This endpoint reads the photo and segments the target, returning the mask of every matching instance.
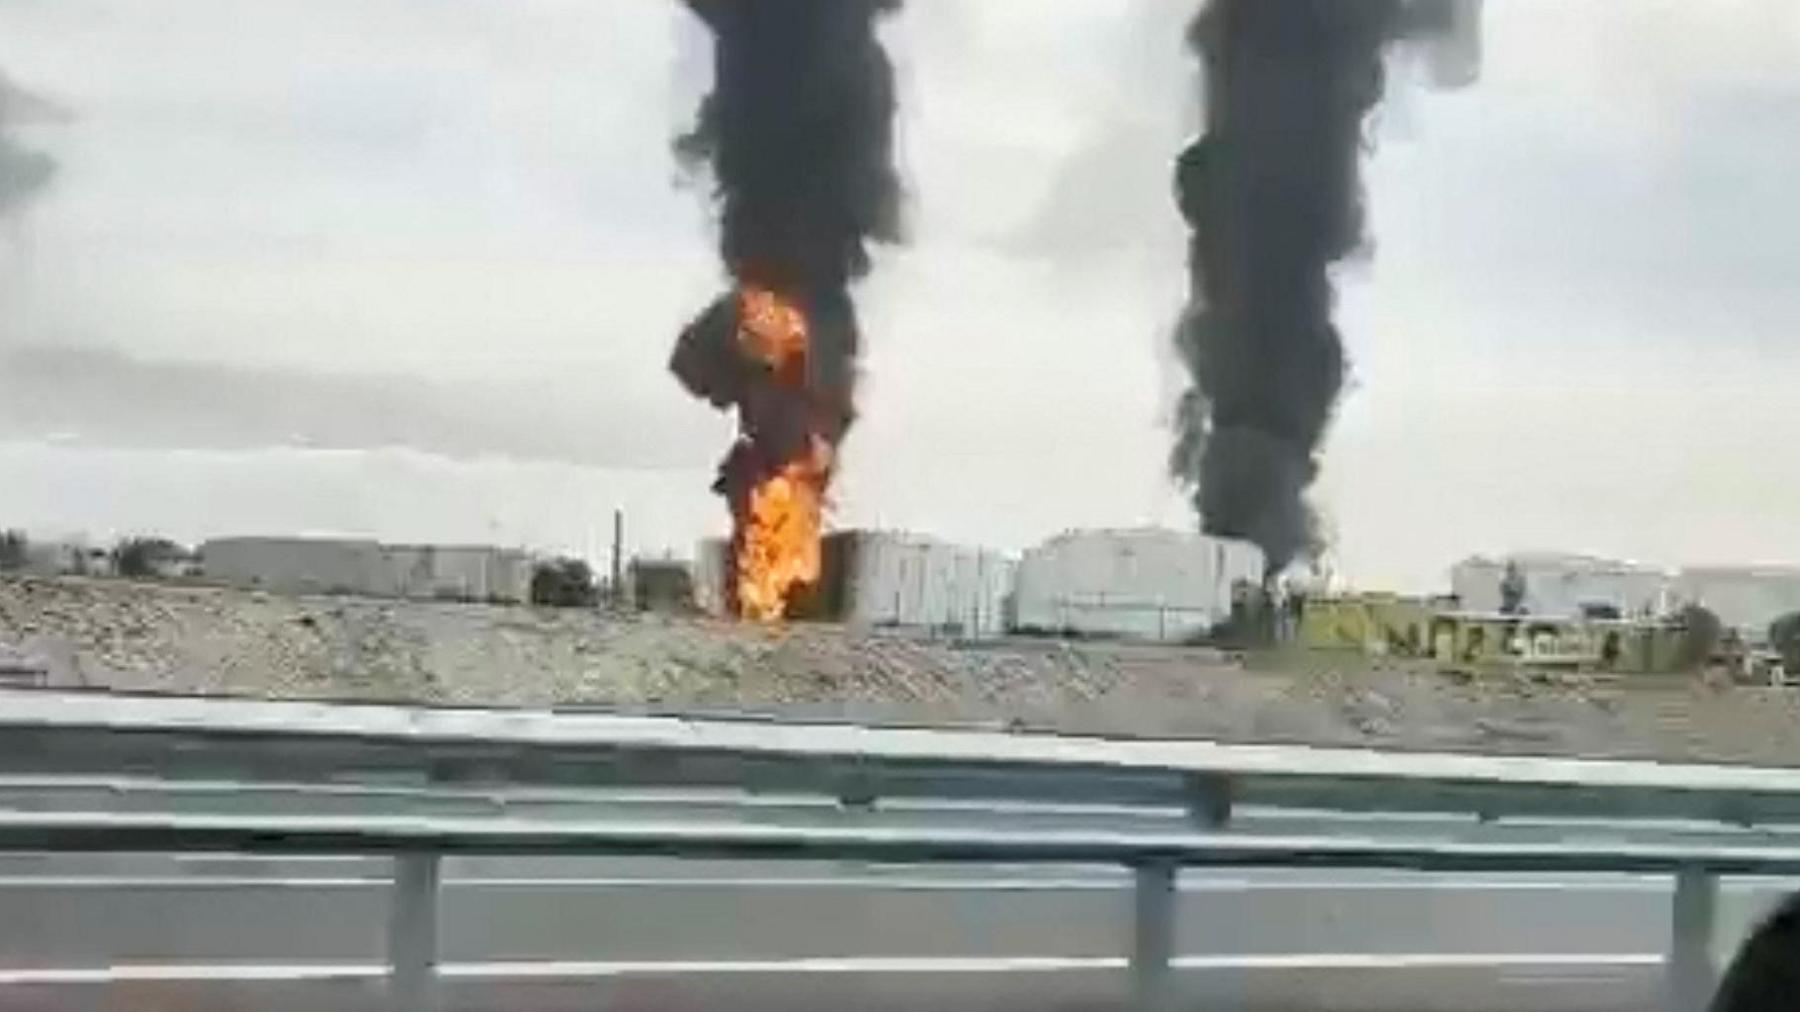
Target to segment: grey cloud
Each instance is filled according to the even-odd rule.
[[[1001,239],[999,246],[1016,255],[1046,258],[1058,263],[1091,264],[1094,255],[1137,250],[1148,256],[1165,257],[1181,242],[1181,227],[1169,194],[1169,162],[1197,121],[1195,66],[1179,41],[1196,5],[1190,0],[1135,0],[1104,33],[1090,41],[1119,72],[1101,98],[1103,112],[1064,159],[1049,168],[1050,186],[1042,202],[1020,227]]]
[[[278,446],[336,449],[399,446],[455,458],[495,457],[619,468],[682,467],[705,457],[719,440],[707,417],[676,398],[632,400],[588,381],[562,377],[482,383],[427,380],[403,375],[336,374],[193,361],[144,359],[107,347],[39,346],[15,348],[0,357],[0,437],[139,448],[249,449]]]
[[[20,131],[65,169],[32,208],[30,242],[0,249],[0,487],[47,523],[174,524],[198,490],[240,482],[241,498],[217,502],[219,522],[258,529],[367,528],[397,537],[487,537],[453,525],[482,513],[470,489],[516,490],[519,469],[550,473],[521,515],[552,506],[582,468],[501,464],[477,454],[680,463],[640,511],[659,514],[685,488],[696,520],[723,522],[704,485],[727,421],[685,398],[663,375],[667,336],[715,280],[702,193],[674,190],[666,142],[688,120],[709,46],[697,21],[666,0],[0,0],[0,67],[80,112],[79,122]],[[1703,375],[1719,339],[1751,326],[1790,347],[1800,296],[1792,294],[1795,206],[1736,199],[1781,190],[1800,153],[1781,115],[1800,70],[1794,34],[1765,26],[1755,13],[1793,11],[1791,0],[1621,5],[1492,0],[1483,83],[1457,95],[1416,95],[1405,137],[1386,119],[1369,168],[1378,256],[1346,284],[1370,325],[1347,328],[1365,377],[1332,477],[1345,546],[1368,546],[1357,568],[1433,571],[1463,532],[1527,513],[1549,536],[1581,537],[1583,518],[1524,509],[1535,499],[1573,501],[1551,424],[1532,481],[1493,485],[1511,464],[1438,481],[1388,482],[1373,460],[1410,474],[1437,452],[1437,388],[1534,389],[1549,369],[1542,345],[1588,349],[1617,331],[1618,361],[1649,362],[1669,376]],[[1179,299],[1181,225],[1167,190],[1195,65],[1156,19],[1182,20],[1200,0],[1108,0],[1023,4],[914,0],[888,28],[907,92],[902,128],[917,240],[869,281],[869,412],[848,447],[848,502],[872,522],[911,522],[1019,544],[1068,523],[1186,522],[1177,498],[1155,515],[1164,440],[1150,409],[1160,322]],[[1672,482],[1658,518],[1615,519],[1621,530],[1706,532],[1701,554],[1731,555],[1730,525],[1777,539],[1796,500],[1791,482],[1756,498],[1738,493],[1768,467],[1766,449],[1719,442],[1706,455],[1737,502],[1715,506]],[[277,448],[310,442],[340,446],[405,442],[460,456],[442,468],[484,476],[408,498],[387,481],[408,452],[316,453]],[[1491,510],[1397,533],[1389,522],[1421,494],[1480,501]],[[1606,430],[1629,433],[1680,403],[1664,392],[1630,400]],[[1499,407],[1469,424],[1468,441],[1508,438],[1518,421]],[[1796,374],[1788,361],[1759,371],[1757,389],[1777,404]],[[1041,442],[1046,405],[1085,422],[1053,447]],[[5,440],[78,432],[84,444],[9,451]],[[1357,420],[1372,411],[1405,419],[1358,442]],[[1043,267],[1088,261],[1079,290]],[[339,456],[378,462],[320,478]],[[469,382],[473,371],[556,376]],[[1745,498],[1760,499],[1771,519],[1745,521]],[[1693,423],[1717,432],[1724,399]],[[1567,370],[1588,385],[1617,368]],[[946,466],[969,491],[945,499]],[[592,478],[604,504],[612,478]]]
[[[0,73],[0,214],[5,214],[46,186],[56,172],[56,163],[49,155],[27,148],[14,138],[14,128],[21,124],[64,119],[67,114],[53,103],[22,88]]]
[[[1409,142],[1382,145],[1373,160],[1370,177],[1382,295],[1390,299],[1426,294],[1461,304],[1465,317],[1518,320],[1518,340],[1562,341],[1602,326],[1628,329],[1647,342],[1726,342],[1749,333],[1773,340],[1791,334],[1800,303],[1788,281],[1800,265],[1800,209],[1788,199],[1793,165],[1800,164],[1800,137],[1773,111],[1793,101],[1767,92],[1699,89],[1665,105],[1667,123],[1638,133],[1597,129],[1606,97],[1572,94],[1560,102],[1523,101],[1485,83],[1458,95],[1422,100],[1431,121]],[[1527,313],[1549,321],[1550,330],[1524,325]]]

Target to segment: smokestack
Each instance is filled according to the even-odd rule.
[[[1319,526],[1303,496],[1318,471],[1316,454],[1344,376],[1343,348],[1331,315],[1334,294],[1328,269],[1363,243],[1363,206],[1358,161],[1365,142],[1362,123],[1383,90],[1383,48],[1396,39],[1444,35],[1467,21],[1468,0],[1214,0],[1191,23],[1187,40],[1203,61],[1205,130],[1175,162],[1177,205],[1190,226],[1190,297],[1174,339],[1194,382],[1179,401],[1170,472],[1189,490],[1206,532],[1253,541],[1263,549],[1270,575],[1313,548]]]
[[[899,184],[892,163],[892,70],[876,36],[877,18],[899,7],[896,0],[688,0],[714,36],[714,88],[702,101],[693,130],[675,143],[679,158],[711,169],[719,211],[721,259],[734,284],[678,336],[670,368],[689,393],[737,416],[739,435],[720,467],[714,489],[728,501],[733,521],[731,571],[726,581],[734,612],[779,618],[789,596],[817,579],[821,515],[838,445],[854,419],[853,396],[858,330],[848,286],[870,268],[867,241],[898,239]]]
[[[0,216],[7,214],[49,184],[57,165],[48,155],[28,149],[14,139],[13,128],[18,125],[36,122],[56,122],[67,118],[67,114],[51,103],[20,88],[0,73]]]

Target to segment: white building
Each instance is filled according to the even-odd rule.
[[[1260,584],[1265,560],[1260,550],[1248,542],[1156,528],[1070,531],[1023,553],[1014,582],[1015,628],[1027,631],[1112,635],[1146,640],[1177,641],[1205,633],[1230,615],[1233,587],[1239,583]]]
[[[431,598],[474,600],[524,601],[528,598],[532,563],[523,551],[483,546],[386,545],[368,539],[235,537],[209,540],[200,547],[202,573],[210,580],[234,586],[294,594],[341,593],[380,597]]]
[[[1528,552],[1493,558],[1475,555],[1454,565],[1451,572],[1452,589],[1463,611],[1489,613],[1502,611],[1501,587],[1509,564],[1516,565],[1524,581],[1523,608],[1527,614],[1554,617],[1579,617],[1586,606],[1615,608],[1621,616],[1660,615],[1670,610],[1672,578],[1667,571],[1631,562],[1570,553]]]
[[[1736,628],[1752,641],[1759,642],[1766,636],[1770,624],[1778,617],[1800,609],[1800,568],[1784,566],[1723,566],[1719,567],[1689,567],[1682,570],[1675,581],[1675,593],[1682,603],[1699,603],[1715,613],[1726,626]]]

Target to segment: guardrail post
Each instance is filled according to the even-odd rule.
[[[394,879],[389,918],[388,953],[391,968],[390,987],[395,1009],[405,1012],[427,1012],[436,1007],[438,947],[438,906],[440,858],[437,853],[397,854],[394,859]]]
[[[1221,829],[1228,825],[1232,817],[1233,797],[1232,783],[1228,775],[1208,773],[1191,776],[1188,783],[1189,803],[1189,816],[1201,827],[1208,830]]]
[[[1716,925],[1717,876],[1702,867],[1686,867],[1677,872],[1673,899],[1671,940],[1665,970],[1670,1012],[1700,1012],[1708,1003],[1715,985],[1712,948]]]
[[[1173,962],[1177,865],[1169,861],[1151,861],[1135,867],[1134,920],[1130,964],[1132,980],[1132,1007],[1135,1012],[1173,1012],[1175,1005]]]

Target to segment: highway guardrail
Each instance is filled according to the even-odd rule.
[[[442,855],[466,852],[939,862],[1116,864],[1136,871],[1131,967],[1137,1007],[1162,1012],[1173,1007],[1174,886],[1180,869],[1195,866],[1377,868],[1447,871],[1670,874],[1676,883],[1666,970],[1673,1009],[1697,1010],[1712,987],[1711,949],[1718,875],[1800,874],[1800,770],[1735,766],[1389,752],[1322,748],[596,714],[0,691],[0,849],[56,851],[228,851],[392,854],[396,871],[388,939],[396,1008],[429,1009],[436,986],[438,877]]]

